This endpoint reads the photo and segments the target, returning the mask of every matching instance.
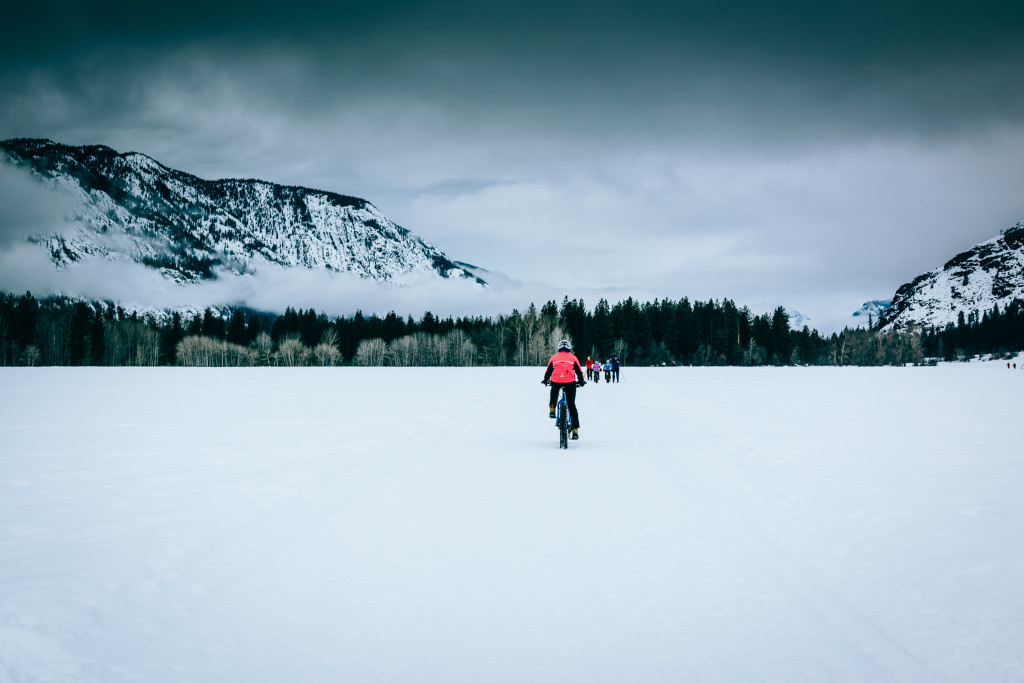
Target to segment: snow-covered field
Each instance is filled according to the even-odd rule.
[[[574,681],[1024,681],[1024,375],[997,362],[922,368],[624,369],[620,385],[588,386],[580,391],[581,439],[562,452],[547,412],[541,369],[3,369],[0,373],[0,681],[284,682],[441,681],[569,682]]]

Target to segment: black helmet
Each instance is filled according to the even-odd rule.
[[[557,351],[571,351],[571,345],[569,341],[565,339],[563,339],[558,342],[557,347]]]

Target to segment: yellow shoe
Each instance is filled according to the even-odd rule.
[[[550,404],[549,409],[549,416],[550,418],[554,418],[556,417],[555,410],[555,406]]]
[[[571,435],[572,440],[578,440],[579,437],[578,432],[578,428],[574,428],[572,431],[572,437]]]

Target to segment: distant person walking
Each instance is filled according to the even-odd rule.
[[[621,362],[616,355],[612,360],[612,373],[614,383],[619,383],[619,375]]]
[[[586,368],[587,380],[592,380],[593,372],[593,362],[590,356],[588,356],[586,362]]]

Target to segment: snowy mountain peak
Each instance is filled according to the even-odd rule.
[[[89,258],[134,261],[158,270],[166,277],[182,284],[216,278],[219,272],[252,273],[269,264],[350,273],[366,279],[393,284],[408,284],[427,278],[463,277],[486,287],[483,280],[407,230],[392,222],[367,200],[331,192],[249,179],[206,180],[168,167],[140,152],[121,153],[102,145],[72,147],[47,140],[13,139],[0,142],[0,150],[8,162],[42,180],[52,191],[71,199],[72,210],[66,230],[31,236],[29,240],[45,247],[57,268]]]
[[[1000,235],[956,255],[941,267],[921,275],[898,288],[890,307],[880,316],[880,325],[901,328],[911,324],[930,326],[943,326],[948,323],[956,323],[961,312],[966,316],[975,311],[988,311],[997,305],[1003,309],[1014,299],[1024,298],[1024,223],[1019,222],[1012,227],[1002,231]]]
[[[811,317],[803,314],[795,310],[787,310],[790,326],[793,329],[798,330],[802,329],[805,325],[809,325],[811,322]]]
[[[872,300],[866,302],[856,311],[852,315],[854,327],[866,327],[877,322],[891,305],[891,300]]]
[[[147,155],[135,152],[131,152],[121,155],[126,163],[139,173],[163,173],[172,170]]]

